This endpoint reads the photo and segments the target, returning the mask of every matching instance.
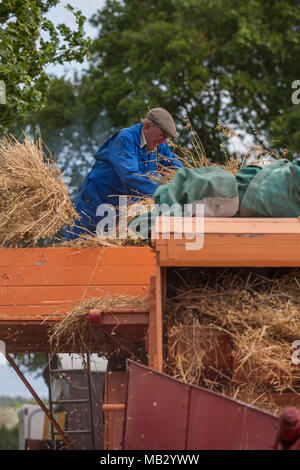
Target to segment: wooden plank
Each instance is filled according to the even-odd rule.
[[[65,306],[63,307],[59,307],[55,309],[51,308],[46,309],[42,308],[37,308],[15,307],[16,306],[9,307],[5,307],[5,313],[0,313],[0,325],[3,324],[9,326],[9,324],[13,324],[17,321],[21,323],[24,322],[24,326],[31,322],[34,324],[39,324],[39,322],[44,322],[48,323],[64,317],[71,309],[73,305]],[[96,328],[104,325],[130,325],[141,324],[148,325],[148,311],[135,312],[133,311],[129,313],[120,312],[112,313],[104,313],[101,323],[92,325]]]
[[[155,297],[156,301],[155,318],[154,323],[155,321],[155,330],[156,352],[154,358],[154,369],[159,372],[163,372],[163,336],[162,313],[162,289],[161,270],[158,265],[156,269],[155,282]]]
[[[285,266],[290,267],[295,267],[300,266],[300,235],[295,235],[269,234],[258,236],[241,236],[229,234],[223,236],[206,234],[204,240],[204,245],[202,249],[196,250],[186,250],[186,243],[190,244],[192,240],[177,240],[173,239],[156,241],[156,249],[159,253],[159,266],[237,266],[262,267],[266,266],[275,267]]]
[[[74,286],[99,285],[103,286],[110,285],[125,285],[129,283],[138,285],[149,283],[150,277],[155,271],[155,267],[149,266],[88,266],[55,266],[41,265],[43,266],[19,267],[0,267],[0,287],[17,286],[39,286],[43,285],[62,286]]]
[[[234,234],[204,234],[204,244],[202,249],[188,249],[187,245],[195,242],[197,237],[189,239],[185,238],[180,240],[174,238],[173,233],[168,240],[159,240],[156,244],[157,247],[174,244],[172,245],[182,247],[187,251],[191,251],[193,253],[203,251],[203,248],[207,247],[211,246],[215,247],[240,247],[257,246],[266,247],[270,241],[274,242],[279,247],[283,249],[285,248],[290,249],[287,245],[287,239],[292,246],[299,247],[300,245],[300,235],[294,234],[287,235],[277,234]]]
[[[110,293],[118,295],[148,295],[149,284],[145,284],[135,285],[130,284],[126,285],[109,285],[93,287],[77,286],[49,286],[21,287],[6,287],[0,289],[0,313],[5,313],[5,306],[34,306],[38,305],[48,307],[52,306],[56,309],[66,303],[79,302],[83,299],[87,299],[90,297],[102,297]]]
[[[106,249],[103,255],[102,259],[103,265],[108,266],[155,266],[156,259],[154,250],[150,247],[126,247],[114,248]],[[118,249],[118,252],[114,251]]]
[[[104,419],[105,421],[105,439],[104,450],[121,450],[122,448],[121,442],[123,437],[124,411],[113,411],[105,413]],[[105,404],[121,403],[125,403],[126,381],[126,371],[110,371],[106,374],[105,393]]]
[[[152,245],[159,254],[159,266],[222,266],[277,267],[281,266],[294,267],[300,266],[300,218],[208,218],[200,219],[187,217],[183,218],[177,217],[166,218],[162,217],[156,220],[156,233],[152,241]],[[195,240],[199,242],[197,247]]]
[[[300,217],[296,218],[236,218],[204,218],[203,221],[204,233],[243,234],[263,234],[267,233],[282,234],[300,234]],[[170,218],[162,216],[156,219],[155,229],[157,234],[168,233],[169,229],[171,233],[199,233],[199,228],[202,228],[201,220],[193,217],[170,217]]]
[[[120,311],[113,313],[108,312],[103,314],[102,323],[90,323],[89,321],[88,310],[86,313],[86,320],[91,328],[96,331],[104,327],[113,327],[115,330],[120,327],[127,329],[127,327],[133,327],[137,326],[143,329],[149,325],[149,310],[134,309],[130,312]],[[44,315],[31,315],[30,313],[27,315],[9,315],[6,320],[4,315],[0,317],[0,326],[2,330],[6,328],[9,329],[16,327],[23,326],[47,327],[58,320],[60,321],[66,315],[62,311],[57,310],[56,314]]]
[[[0,324],[0,338],[5,342],[7,351],[15,353],[20,352],[50,352],[51,348],[49,340],[49,328],[53,323],[49,321],[40,323],[28,321],[29,322],[11,322],[7,325]],[[113,339],[117,337],[119,343],[126,346],[126,348],[134,354],[139,354],[139,350],[136,345],[140,344],[145,335],[147,326],[144,324],[123,325],[106,325],[100,328],[93,328],[90,333],[89,348],[91,352],[113,353],[120,348]],[[82,340],[78,335],[76,338],[72,338],[68,343],[64,342],[60,344],[60,352],[81,352]]]
[[[51,305],[46,306],[42,305],[21,305],[0,306],[0,324],[5,321],[6,325],[8,320],[14,321],[15,320],[22,320],[23,317],[27,322],[30,319],[39,321],[44,319],[50,316],[56,318],[63,316],[70,311],[73,305],[72,303],[67,303],[55,306]]]
[[[149,290],[150,294],[149,303],[149,326],[147,334],[148,334],[148,367],[152,368],[156,368],[157,347],[156,332],[156,297],[155,292],[156,280],[154,274],[150,279],[150,288]]]
[[[95,266],[98,261],[98,266],[142,266],[146,265],[150,266],[155,265],[155,255],[151,247],[109,247],[79,248],[48,247],[50,248],[2,248],[0,255],[0,266],[4,267],[9,266],[14,266],[18,267],[23,266]]]

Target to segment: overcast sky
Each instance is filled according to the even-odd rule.
[[[15,371],[7,363],[3,364],[4,360],[0,360],[0,396],[7,396],[14,397],[19,396],[26,397],[29,399],[33,397],[25,385],[22,381],[17,375]],[[42,398],[48,398],[48,390],[43,378],[35,378],[35,373],[32,374],[26,373],[25,376],[28,381],[33,388],[38,394]]]

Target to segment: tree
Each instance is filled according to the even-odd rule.
[[[299,55],[300,41],[299,12],[292,0],[271,1],[213,0],[123,0],[108,0],[105,7],[93,17],[92,23],[99,28],[99,33],[92,45],[87,70],[72,82],[61,79],[53,79],[48,95],[43,95],[47,102],[42,110],[30,114],[25,127],[36,135],[39,128],[47,145],[56,157],[61,169],[71,178],[70,194],[74,197],[92,161],[94,153],[109,135],[119,128],[133,124],[146,115],[148,107],[164,106],[173,114],[181,127],[180,142],[186,144],[191,141],[189,132],[184,130],[186,113],[200,136],[208,157],[220,162],[224,155],[219,143],[227,143],[225,138],[215,129],[219,121],[245,133],[256,129],[269,147],[288,147],[296,154],[300,148],[299,121],[300,106],[292,102],[292,94],[298,91],[291,84],[300,78],[300,63],[296,59]]]
[[[15,426],[11,428],[7,428],[5,425],[1,425],[0,430],[0,450],[18,450],[19,436],[19,429],[18,425],[15,425]]]
[[[0,4],[0,81],[5,85],[6,95],[6,103],[0,104],[0,132],[29,113],[40,109],[45,102],[46,97],[50,84],[50,78],[45,71],[45,67],[50,64],[60,64],[73,61],[82,62],[87,54],[91,39],[85,37],[83,27],[85,18],[80,11],[76,11],[70,4],[67,8],[74,14],[76,22],[76,31],[72,30],[63,24],[56,26],[45,17],[50,9],[58,4],[60,0],[7,0]]]
[[[45,71],[46,66],[50,64],[62,64],[66,62],[77,61],[81,63],[87,55],[90,41],[85,35],[83,28],[85,17],[71,6],[66,7],[74,14],[77,29],[73,31],[62,23],[56,27],[45,17],[50,9],[58,4],[60,0],[7,0],[0,4],[0,83],[5,85],[6,102],[0,101],[0,131],[9,130],[19,137],[22,132],[27,127],[33,137],[37,137],[39,130],[39,121],[44,120],[45,135],[49,141],[50,147],[55,143],[54,150],[65,151],[66,138],[63,131],[70,128],[73,124],[74,111],[77,103],[72,85],[66,82],[57,80],[57,90],[53,97],[53,80]],[[24,357],[18,361],[25,370],[32,371],[41,368],[45,362],[45,355],[35,355],[30,358]],[[46,111],[42,109],[48,98],[48,107]],[[58,131],[65,138],[59,139],[57,135]]]
[[[159,106],[166,107],[184,127],[184,116],[186,112],[194,126],[198,131],[209,156],[219,162],[223,155],[219,147],[221,139],[216,129],[219,120],[245,131],[256,129],[269,141],[283,123],[285,141],[284,145],[292,145],[294,151],[300,152],[299,137],[290,138],[290,127],[295,125],[294,119],[285,119],[292,114],[299,115],[291,101],[291,83],[300,76],[300,61],[296,59],[300,54],[300,12],[296,2],[292,0],[227,0],[108,0],[105,7],[92,18],[93,26],[99,26],[99,36],[92,44],[90,65],[84,79],[91,93],[97,96],[98,108],[104,110],[115,127],[122,127],[136,122],[138,117],[144,117],[148,107]]]
[[[69,193],[74,202],[84,178],[93,161],[94,154],[109,136],[112,129],[110,124],[106,118],[94,104],[89,102],[89,92],[85,87],[84,82],[75,74],[73,81],[62,78],[52,77],[45,104],[42,109],[30,114],[15,126],[11,126],[9,130],[13,134],[21,139],[23,131],[35,139],[41,134],[46,156],[49,152],[55,157],[60,170],[64,173],[66,181],[69,185]],[[91,92],[90,94],[93,98],[95,94]]]

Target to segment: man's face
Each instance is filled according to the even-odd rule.
[[[163,144],[164,144],[166,140],[169,136],[162,131],[159,127],[149,122],[144,124],[144,133],[147,143],[147,147],[149,151],[153,151],[158,145]]]

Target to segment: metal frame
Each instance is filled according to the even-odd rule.
[[[91,424],[91,429],[76,430],[72,431],[64,430],[64,434],[68,435],[75,434],[85,434],[89,433],[92,437],[92,450],[95,450],[95,430],[94,403],[92,393],[92,379],[91,374],[90,355],[86,354],[87,367],[88,385],[88,389],[89,399],[73,399],[53,400],[52,391],[51,377],[57,372],[61,373],[65,373],[69,370],[63,369],[51,369],[51,364],[53,357],[50,353],[48,356],[49,380],[49,398],[50,412],[53,417],[53,404],[76,403],[89,403],[90,410]],[[51,422],[51,428],[53,447],[54,451],[56,448],[56,443],[55,434],[61,434],[54,430],[52,420]]]
[[[51,424],[61,436],[66,445],[69,450],[75,450],[73,445],[68,438],[65,433],[61,428],[54,418],[52,412],[50,412],[27,380],[8,353],[5,354],[6,358],[9,363],[20,378],[39,405],[44,413],[47,417],[51,423]]]

